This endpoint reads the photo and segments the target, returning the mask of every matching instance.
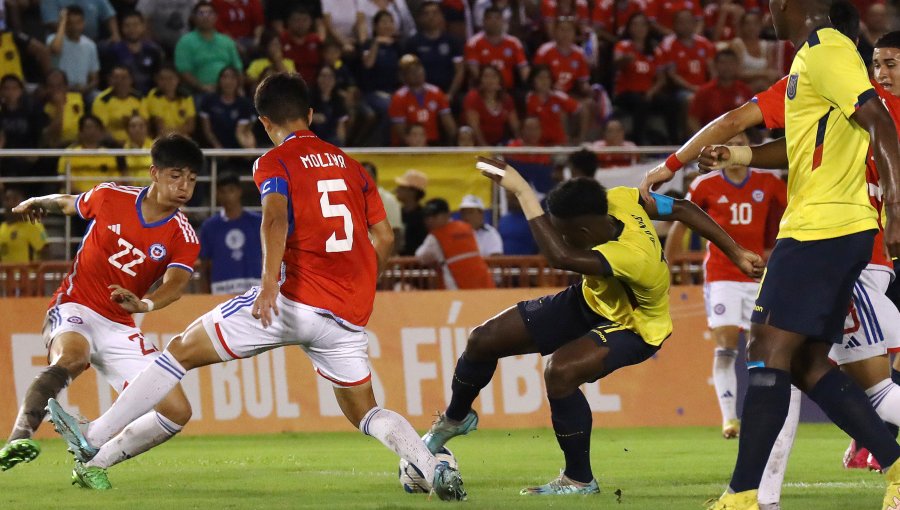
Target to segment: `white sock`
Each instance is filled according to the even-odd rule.
[[[181,431],[183,427],[154,411],[150,411],[131,423],[120,433],[102,446],[98,454],[86,465],[107,468],[145,452],[154,447],[159,445],[172,438],[176,434]]]
[[[760,505],[767,504],[777,504],[780,500],[780,496],[788,460],[796,434],[799,422],[801,399],[801,393],[799,389],[792,385],[788,415],[772,449],[758,491],[758,501]]]
[[[377,407],[374,407],[364,416],[359,425],[360,430],[365,434],[376,438],[388,448],[415,466],[422,472],[427,483],[431,485],[433,474],[439,462],[427,448],[417,433],[405,418],[399,414],[390,410]]]
[[[729,421],[737,418],[736,409],[737,377],[735,371],[735,362],[737,355],[737,351],[732,349],[720,348],[716,348],[714,352],[713,380],[723,420],[723,424]]]
[[[124,390],[109,409],[102,416],[90,423],[85,435],[89,443],[94,446],[102,446],[119,433],[128,425],[140,417],[148,413],[177,385],[184,376],[186,371],[167,350],[152,363],[145,368]]]
[[[900,388],[888,377],[865,391],[878,415],[885,421],[896,425],[900,425]]]

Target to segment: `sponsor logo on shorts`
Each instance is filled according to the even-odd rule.
[[[77,316],[70,316],[72,317],[68,317],[67,321],[74,324],[84,324],[84,323],[83,319]]]
[[[754,310],[755,312],[764,313],[765,311],[764,307],[763,307],[759,305],[755,305],[754,308]]]
[[[167,252],[165,247],[159,243],[155,243],[149,247],[149,255],[151,259],[157,262],[161,260],[165,257]]]
[[[755,202],[759,203],[763,201],[765,196],[764,192],[761,190],[757,189],[752,192],[752,198]]]
[[[725,313],[726,309],[725,305],[720,303],[715,305],[713,310],[716,315],[721,315]]]

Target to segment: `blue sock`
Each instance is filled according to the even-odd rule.
[[[900,457],[900,447],[885,426],[884,422],[876,413],[864,391],[857,386],[847,375],[835,368],[826,373],[809,392],[808,396],[815,401],[831,420],[861,445],[870,451],[879,463],[887,469]]]
[[[787,417],[790,398],[791,378],[789,372],[765,367],[758,367],[749,369],[748,386],[744,403],[737,461],[729,487],[735,492],[741,492],[758,488],[772,448]]]
[[[560,399],[548,398],[550,404],[552,423],[558,443],[564,454],[566,465],[564,474],[571,479],[583,483],[589,483],[594,479],[590,463],[590,440],[592,424],[592,413],[587,400],[581,390],[577,390],[571,395]]]
[[[497,361],[485,362],[474,362],[467,360],[464,354],[458,359],[451,386],[452,390],[451,400],[445,412],[446,417],[459,422],[465,419],[471,409],[473,403],[482,389],[490,383],[497,366]]]

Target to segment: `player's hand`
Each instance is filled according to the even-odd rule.
[[[278,317],[279,311],[276,302],[278,294],[278,285],[267,286],[263,285],[260,289],[259,293],[256,298],[253,305],[252,312],[253,317],[260,320],[264,328],[266,328],[273,323],[273,314]]]
[[[670,181],[676,173],[666,167],[665,163],[661,163],[654,168],[646,173],[638,187],[640,193],[645,203],[656,203],[650,193],[658,189],[660,185]]]
[[[765,261],[759,254],[743,248],[738,247],[737,252],[729,257],[735,265],[739,267],[744,274],[751,278],[757,279],[762,277],[765,267]]]
[[[698,161],[699,170],[702,175],[713,171],[720,170],[728,166],[731,156],[731,152],[727,146],[720,145],[718,146],[707,146],[702,149]]]
[[[479,156],[477,160],[476,168],[484,175],[505,189],[517,194],[531,190],[531,187],[525,179],[511,166],[504,161],[496,159]]]
[[[115,302],[124,309],[130,313],[147,313],[147,304],[141,301],[140,298],[130,291],[118,285],[113,284],[107,287],[111,290],[110,299]]]
[[[43,208],[40,203],[33,198],[29,198],[11,209],[14,214],[20,214],[31,223],[37,223],[41,221],[42,217],[47,215],[49,211]]]
[[[888,220],[885,225],[884,232],[885,243],[891,257],[900,257],[900,215],[891,215],[891,211],[888,211]]]

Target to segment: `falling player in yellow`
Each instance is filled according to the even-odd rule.
[[[736,466],[728,490],[711,508],[722,510],[758,509],[757,489],[770,452],[787,413],[791,381],[817,403],[835,423],[860,443],[866,445],[883,467],[888,467],[888,491],[883,504],[886,509],[900,505],[900,448],[872,407],[865,393],[846,375],[828,363],[827,355],[833,343],[840,343],[853,286],[870,259],[878,223],[865,180],[866,161],[871,143],[880,177],[890,222],[885,232],[889,247],[896,248],[900,237],[900,193],[897,180],[900,173],[900,144],[891,118],[869,83],[866,68],[852,41],[831,27],[828,0],[772,0],[770,6],[777,35],[799,48],[791,68],[785,99],[786,138],[758,147],[704,147],[700,157],[701,168],[708,170],[739,163],[765,168],[789,168],[788,205],[780,225],[779,239],[768,263],[755,306],[748,349],[749,386],[745,399],[742,432]]]

